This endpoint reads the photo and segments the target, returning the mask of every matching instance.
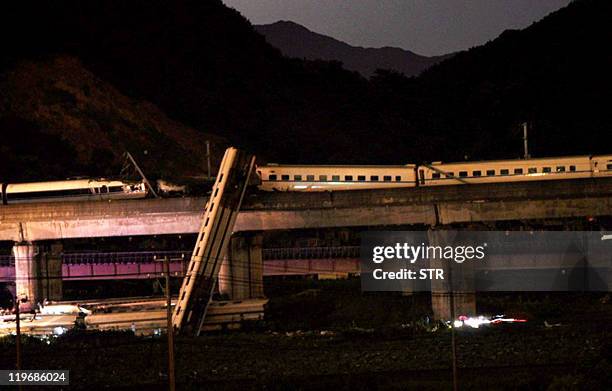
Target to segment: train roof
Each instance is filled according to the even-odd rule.
[[[77,180],[49,181],[39,182],[17,183],[12,183],[7,185],[7,191],[32,192],[59,189],[67,190],[89,188],[93,186],[122,186],[126,184],[125,182],[117,180],[95,179],[79,179]]]
[[[465,164],[493,163],[523,162],[553,160],[572,159],[590,159],[594,155],[572,155],[570,156],[541,157],[534,158],[534,157],[529,158],[507,159],[488,160],[466,161],[458,161],[446,162],[438,161],[430,163],[428,165],[438,165]]]
[[[430,165],[453,164],[468,164],[491,163],[525,162],[535,162],[549,160],[580,159],[589,159],[595,157],[612,158],[612,155],[571,155],[567,156],[560,156],[538,157],[510,159],[480,160],[456,161],[435,161],[428,164]],[[410,163],[403,165],[352,165],[348,164],[336,165],[310,165],[288,164],[269,163],[264,165],[259,165],[258,168],[270,168],[274,167],[283,168],[397,168],[414,167],[418,164]]]
[[[257,168],[321,168],[399,168],[414,167],[416,164],[394,165],[347,165],[349,164],[341,165],[307,165],[287,164],[283,164],[270,163],[263,165],[258,165]]]

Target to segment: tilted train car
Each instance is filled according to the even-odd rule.
[[[314,165],[310,166],[269,164],[262,166],[258,166],[257,171],[261,181],[260,189],[266,191],[327,191],[405,187],[415,187],[415,165],[393,166],[370,166]]]
[[[261,182],[260,189],[266,191],[326,191],[448,185],[551,180],[612,176],[612,155],[601,155],[599,156],[583,156],[540,158],[470,162],[443,163],[439,162],[427,165],[381,166],[308,166],[271,164],[258,167],[258,172]]]
[[[418,171],[419,186],[430,186],[477,183],[508,182],[568,178],[578,178],[591,176],[590,160],[588,156],[581,157],[571,157],[536,159],[486,161],[476,162],[462,162],[448,163],[436,162],[430,165],[419,166]]]
[[[147,195],[146,186],[141,182],[127,182],[115,180],[97,179],[79,179],[75,180],[53,181],[25,183],[7,184],[5,183],[1,185],[2,204],[41,202],[78,201],[143,198]]]
[[[583,178],[612,175],[612,155],[592,156],[561,157],[470,162],[442,163],[434,163],[430,165],[422,165],[418,167],[418,180],[420,186],[431,186],[463,184],[550,180]]]
[[[591,157],[591,169],[594,177],[607,176],[612,176],[612,155],[599,155]]]

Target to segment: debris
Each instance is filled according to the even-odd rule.
[[[76,314],[83,313],[87,315],[91,314],[91,311],[85,308],[81,307],[77,305],[72,305],[63,304],[59,305],[48,305],[44,306],[39,304],[39,311],[41,315],[57,315]]]
[[[452,322],[452,327],[459,328],[464,326],[468,326],[474,328],[478,328],[482,325],[496,324],[505,323],[522,323],[527,322],[527,319],[513,318],[505,318],[505,315],[497,315],[490,318],[487,318],[481,315],[476,317],[470,317],[462,315]],[[451,322],[446,323],[450,326]]]

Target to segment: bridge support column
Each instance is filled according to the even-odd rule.
[[[263,235],[260,233],[242,233],[231,238],[228,254],[221,267],[219,274],[219,290],[222,295],[227,295],[230,299],[235,300],[263,297],[263,276],[262,243]]]
[[[62,300],[62,262],[61,255],[63,250],[63,246],[61,242],[57,242],[45,247],[45,251],[41,255],[38,263],[39,267],[38,276],[39,274],[39,292],[43,299],[54,300]]]
[[[443,270],[444,274],[444,280],[432,280],[431,287],[432,307],[434,318],[442,320],[451,320],[454,314],[455,318],[460,315],[475,315],[476,309],[476,301],[473,263],[469,262],[457,263],[452,260],[442,259],[432,259],[430,264],[432,268],[438,268]],[[451,231],[437,230],[431,230],[427,233],[429,245],[433,246],[460,245],[454,238],[455,233]]]
[[[28,242],[20,242],[13,245],[13,254],[15,258],[15,289],[16,297],[23,298],[27,297],[31,303],[35,303],[40,299],[38,279],[38,269],[36,259],[38,252],[38,247],[32,243]]]

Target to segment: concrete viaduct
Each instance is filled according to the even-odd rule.
[[[252,192],[246,196],[233,233],[243,232],[231,246],[230,257],[241,261],[236,263],[238,270],[226,267],[222,272],[239,279],[261,279],[261,236],[255,233],[267,230],[284,230],[331,227],[358,227],[409,226],[442,227],[461,224],[491,223],[505,221],[544,220],[607,216],[612,215],[612,178],[558,180],[488,184],[311,193],[274,193]],[[42,271],[36,270],[34,259],[38,251],[37,242],[77,238],[195,233],[199,231],[201,217],[207,197],[85,202],[70,202],[5,205],[0,207],[0,240],[14,242],[15,268],[18,293],[38,297],[37,288],[31,283]],[[62,249],[52,245],[48,252],[47,275],[61,272],[61,263],[54,266]],[[246,288],[250,294],[261,292],[260,282]],[[258,275],[244,276],[247,271]],[[231,292],[235,287],[224,287]]]
[[[612,178],[469,185],[312,193],[255,193],[247,195],[235,226],[234,232],[332,227],[412,225],[440,226],[463,223],[565,218],[610,215],[612,210]],[[207,199],[203,197],[87,202],[70,202],[5,205],[0,207],[0,240],[19,242],[17,243],[76,238],[197,233],[200,225],[200,218]]]

